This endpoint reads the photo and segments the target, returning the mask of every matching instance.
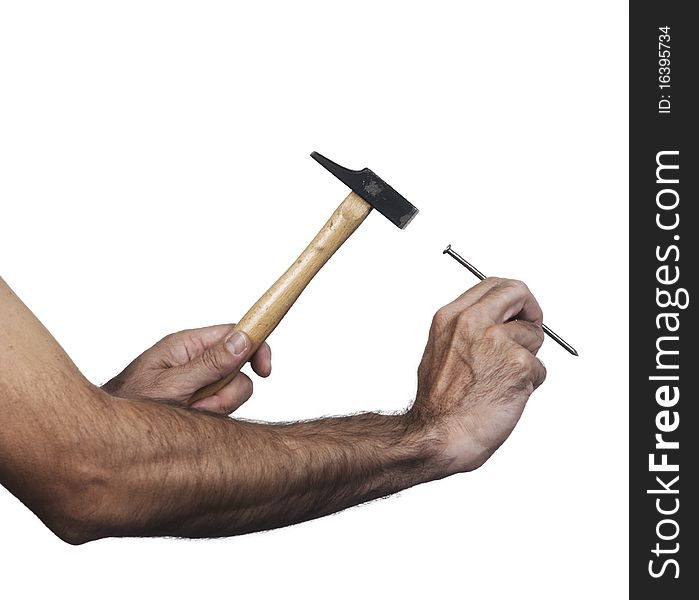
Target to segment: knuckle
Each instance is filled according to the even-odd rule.
[[[505,329],[503,324],[495,324],[487,328],[485,332],[486,337],[497,342],[502,342],[508,337]]]
[[[434,315],[432,321],[432,325],[437,328],[443,328],[448,324],[450,320],[450,316],[448,311],[445,307],[441,307],[443,308],[438,309]]]
[[[500,277],[494,276],[489,276],[484,279],[480,284],[487,285],[492,288],[497,288],[503,285],[504,279]]]
[[[523,293],[530,293],[527,285],[523,281],[516,279],[509,280],[509,285],[515,290],[519,291]]]
[[[457,329],[461,332],[468,332],[477,328],[476,324],[479,320],[477,311],[474,310],[472,306],[459,313],[456,319],[456,323]]]
[[[526,372],[531,368],[533,357],[528,351],[522,349],[514,352],[512,358],[512,362],[517,370],[517,371],[521,373]]]

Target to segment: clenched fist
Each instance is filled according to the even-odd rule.
[[[409,414],[412,421],[427,426],[436,434],[442,448],[440,455],[447,474],[472,470],[482,465],[507,438],[515,427],[531,394],[546,378],[546,369],[536,355],[544,339],[542,328],[542,310],[525,283],[507,279],[487,278],[436,313],[433,320],[426,349],[418,371],[418,391],[415,403]]]
[[[217,325],[203,328],[187,330],[168,335],[134,360],[124,371],[102,386],[104,390],[115,396],[163,401],[224,414],[232,413],[251,397],[253,390],[253,383],[247,375],[240,373],[227,385],[215,394],[192,403],[191,397],[198,389],[223,378],[249,360],[254,372],[265,378],[271,373],[271,351],[267,343],[263,343],[254,355],[250,356],[250,343],[245,333],[233,331],[233,325]]]

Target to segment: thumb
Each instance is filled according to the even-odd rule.
[[[187,367],[193,377],[197,379],[197,383],[201,386],[217,381],[239,368],[245,363],[252,345],[247,335],[241,331],[234,331],[223,340],[223,342],[207,348],[202,354],[190,362]]]

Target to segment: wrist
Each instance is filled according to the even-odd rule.
[[[413,407],[402,416],[404,429],[403,439],[405,447],[410,448],[414,454],[416,463],[420,465],[424,482],[443,478],[455,473],[453,459],[449,451],[448,439],[443,428],[436,419],[426,418],[422,412]]]
[[[425,448],[423,458],[433,475],[433,479],[443,478],[455,474],[474,470],[482,465],[492,453],[480,444],[472,433],[473,428],[468,425],[468,418],[451,414],[447,415],[440,415],[430,414],[423,408],[422,403],[415,404],[406,415],[413,436],[421,441],[416,444]]]

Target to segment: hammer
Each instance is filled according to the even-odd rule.
[[[312,279],[329,259],[360,225],[374,208],[400,229],[404,229],[418,212],[417,208],[368,168],[356,171],[346,168],[313,151],[310,156],[342,181],[352,190],[333,213],[330,218],[294,263],[262,296],[248,311],[233,329],[247,334],[252,344],[251,356],[273,331]],[[219,391],[237,375],[237,370],[222,379],[198,390],[192,397],[192,402],[213,395]]]

